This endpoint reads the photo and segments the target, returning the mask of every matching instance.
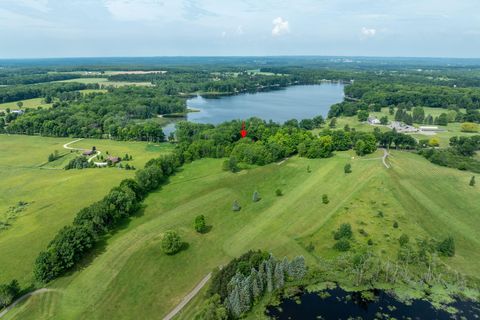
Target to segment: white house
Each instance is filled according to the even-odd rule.
[[[369,124],[373,125],[377,125],[381,123],[380,120],[375,117],[371,116],[367,118],[367,120]]]

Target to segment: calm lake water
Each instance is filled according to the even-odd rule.
[[[343,88],[343,84],[335,83],[326,83],[318,85],[311,85],[291,86],[284,89],[250,94],[242,94],[217,98],[205,98],[198,96],[187,101],[188,108],[201,110],[198,112],[188,113],[187,120],[192,122],[217,124],[225,121],[237,119],[246,119],[252,117],[258,117],[268,121],[269,120],[282,123],[287,120],[294,118],[300,120],[306,118],[311,118],[318,115],[326,116],[331,105],[342,101],[344,96]],[[167,135],[174,129],[174,124],[170,124],[163,129]]]
[[[480,315],[480,304],[469,301],[457,301],[449,305],[460,311],[453,315],[444,310],[435,309],[429,302],[422,300],[413,300],[410,304],[406,304],[397,300],[393,297],[383,291],[375,291],[376,301],[367,301],[361,297],[359,292],[353,293],[344,291],[340,288],[334,289],[326,290],[327,296],[321,297],[316,293],[304,293],[288,299],[283,300],[279,306],[268,306],[265,314],[274,319],[300,319],[304,320],[313,319],[393,319],[436,319],[440,320],[457,319],[479,319]]]

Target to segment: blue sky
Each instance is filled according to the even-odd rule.
[[[327,55],[469,57],[480,57],[480,0],[298,0],[290,1],[276,0],[112,0],[0,0],[0,58],[113,56],[226,55]]]

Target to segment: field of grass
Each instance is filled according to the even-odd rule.
[[[102,86],[112,86],[117,87],[131,85],[145,86],[149,86],[153,85],[149,82],[133,82],[113,81],[109,81],[108,78],[96,78],[94,77],[90,78],[87,77],[83,78],[78,78],[66,80],[56,81],[59,82],[75,82],[87,84],[93,84],[97,83]]]
[[[35,108],[35,109],[40,106],[40,107],[45,108],[50,108],[53,104],[49,104],[43,103],[43,98],[32,98],[34,99],[19,100],[24,103],[22,107],[18,107],[17,104],[19,101],[4,103],[0,104],[0,111],[3,111],[10,107],[10,110],[24,110],[28,108]]]
[[[352,152],[340,152],[332,158],[311,160],[297,157],[290,158],[280,165],[272,164],[234,174],[221,170],[222,160],[204,159],[184,166],[182,170],[170,179],[170,183],[148,196],[144,203],[144,210],[110,238],[74,272],[52,283],[49,287],[58,290],[29,299],[7,315],[7,319],[103,319],[160,318],[167,314],[209,271],[250,249],[266,249],[278,257],[304,254],[308,264],[315,264],[319,256],[328,257],[337,254],[330,248],[333,244],[332,233],[342,222],[352,223],[356,247],[373,238],[374,250],[385,257],[393,257],[398,247],[397,237],[404,232],[412,239],[424,236],[441,237],[451,234],[455,237],[457,250],[454,258],[443,259],[447,264],[466,274],[478,276],[480,265],[480,242],[475,231],[480,222],[480,199],[477,188],[468,187],[469,173],[437,166],[414,154],[402,152],[393,152],[391,169],[386,169],[382,164],[379,151],[365,158],[354,157]],[[169,229],[176,229],[188,244],[188,248],[174,256],[166,256],[160,251],[161,234]],[[206,234],[197,234],[193,228],[194,217],[203,213],[211,230]],[[180,319],[190,319],[201,295],[180,315]],[[241,212],[233,213],[231,207],[234,200],[238,200],[242,207]],[[345,175],[342,168],[349,161],[352,165],[353,173]],[[261,201],[252,203],[252,194],[256,190],[262,197]],[[306,252],[305,245],[313,242],[316,248],[312,253]],[[323,193],[329,196],[330,204],[322,204]],[[280,198],[275,195],[277,187],[285,193]],[[362,228],[370,235],[366,237],[359,234],[358,229]],[[399,221],[398,229],[393,228],[393,221]],[[380,209],[384,214],[383,218],[376,217]]]
[[[63,171],[64,165],[78,153],[64,150],[62,145],[75,139],[68,138],[54,138],[8,135],[0,135],[0,221],[5,218],[10,207],[16,206],[19,201],[28,202],[26,208],[17,215],[15,220],[8,222],[12,225],[4,230],[0,230],[0,283],[14,279],[18,279],[23,287],[29,285],[32,280],[32,266],[38,252],[44,248],[60,228],[70,223],[78,210],[100,199],[114,186],[124,179],[133,176],[136,172],[110,168]],[[70,146],[82,148],[96,147],[103,152],[108,151],[113,155],[122,156],[126,153],[133,156],[133,160],[128,162],[140,169],[146,161],[168,151],[171,147],[167,144],[155,144],[136,142],[123,142],[103,140],[86,139]],[[47,156],[56,150],[64,156],[53,162],[47,164]]]

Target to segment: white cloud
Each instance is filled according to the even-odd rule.
[[[290,32],[289,23],[289,22],[285,20],[281,17],[276,17],[272,22],[274,26],[272,30],[272,35],[275,36],[279,36]]]
[[[361,32],[362,37],[367,38],[375,36],[377,32],[377,30],[373,28],[370,28],[362,27]]]

